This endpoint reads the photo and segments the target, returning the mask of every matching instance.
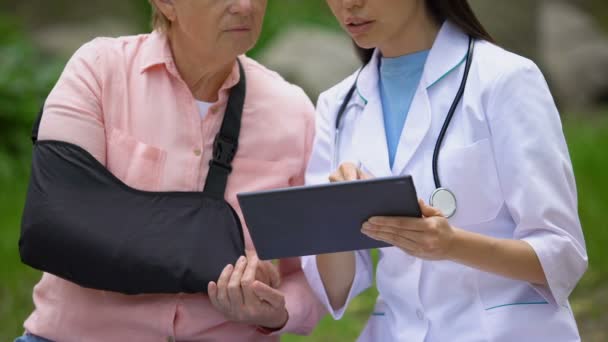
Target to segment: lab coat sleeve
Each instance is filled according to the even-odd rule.
[[[302,268],[311,287],[319,300],[336,321],[341,319],[345,311],[352,299],[371,286],[373,281],[373,267],[371,257],[369,251],[365,250],[355,251],[355,258],[356,262],[355,271],[355,275],[344,306],[335,311],[331,305],[327,293],[324,287],[318,270],[315,256],[306,256],[302,258]]]
[[[332,167],[332,159],[334,151],[334,132],[332,119],[334,116],[328,104],[332,98],[327,94],[322,94],[319,99],[317,107],[316,133],[312,152],[306,175],[306,185],[312,185],[321,184],[329,182],[328,176],[333,172]],[[316,295],[334,319],[340,319],[351,300],[363,291],[371,286],[373,281],[373,269],[371,257],[369,251],[364,250],[355,252],[355,256],[356,262],[354,279],[345,306],[335,311],[331,306],[325,289],[318,270],[315,256],[307,256],[302,258],[302,268],[309,283]]]
[[[577,210],[577,191],[571,163],[558,112],[545,80],[537,66],[527,60],[523,65],[503,74],[499,79],[490,97],[487,112],[499,179],[506,205],[516,224],[514,238],[528,242],[537,254],[548,282],[548,286],[531,285],[550,303],[565,305],[570,294],[586,270],[588,263],[584,238]]]

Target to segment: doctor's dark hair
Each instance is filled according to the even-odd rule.
[[[467,0],[425,0],[426,5],[431,14],[437,22],[442,23],[446,20],[449,20],[467,34],[474,38],[488,41],[494,43],[494,40],[478,19]],[[356,51],[359,58],[365,65],[371,60],[374,49],[367,49],[359,47],[355,44]]]

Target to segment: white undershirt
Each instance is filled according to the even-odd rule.
[[[213,103],[201,101],[196,100],[196,102],[198,106],[201,119],[204,119],[208,112],[210,107],[215,103]]]

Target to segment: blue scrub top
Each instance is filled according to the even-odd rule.
[[[393,58],[381,58],[379,68],[379,86],[382,103],[385,129],[389,155],[390,166],[392,169],[397,148],[410,107],[422,76],[423,70],[430,50],[426,50]]]

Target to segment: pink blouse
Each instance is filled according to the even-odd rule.
[[[113,39],[98,38],[80,48],[71,59],[46,102],[39,133],[39,140],[62,140],[82,146],[119,178],[131,187],[148,191],[202,191],[207,175],[213,140],[221,124],[230,88],[238,82],[239,74],[236,62],[231,74],[220,89],[218,100],[202,120],[195,100],[177,71],[166,36],[154,33]],[[277,341],[279,332],[306,334],[312,330],[325,311],[307,284],[298,258],[281,260],[279,265],[289,318],[285,328],[271,336],[263,335],[253,326],[229,322],[213,308],[205,294],[145,295],[130,296],[85,288],[46,273],[35,287],[33,295],[35,310],[25,323],[26,331],[56,341]],[[235,196],[238,192],[302,185],[306,164],[310,154],[314,132],[314,108],[303,91],[247,57],[241,56],[247,79],[247,87],[238,152],[233,162],[234,169],[229,178],[225,198],[235,208],[243,223],[247,249],[254,249]]]

